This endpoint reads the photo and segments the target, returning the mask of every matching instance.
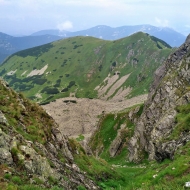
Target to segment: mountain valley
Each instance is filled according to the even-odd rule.
[[[17,91],[22,91],[27,97],[44,105],[44,107],[53,117],[60,126],[61,131],[70,136],[74,136],[82,134],[88,137],[96,128],[96,124],[98,121],[98,116],[103,112],[112,112],[121,111],[133,105],[141,103],[146,100],[148,89],[153,78],[153,74],[156,69],[173,50],[165,42],[140,32],[126,38],[114,42],[106,41],[89,37],[76,37],[62,40],[46,45],[30,49],[13,54],[10,58],[1,65],[0,72],[5,80]]]
[[[14,53],[0,67],[0,75],[3,79],[0,83],[0,161],[0,188],[5,189],[23,190],[30,189],[34,190],[49,189],[55,190],[66,189],[88,190],[95,189],[120,190],[151,189],[155,190],[164,189],[185,189],[185,183],[189,181],[190,173],[190,153],[189,149],[190,132],[189,128],[190,112],[190,35],[178,49],[172,48],[164,41],[144,33],[138,32],[126,38],[113,41],[107,41],[90,37],[74,37],[57,41],[41,46]]]

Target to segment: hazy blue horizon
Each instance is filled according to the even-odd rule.
[[[184,0],[142,0],[90,0],[92,1],[84,0],[57,0],[53,1],[49,0],[7,0],[0,0],[0,32],[15,36],[19,35],[29,35],[38,31],[56,29],[70,31],[78,31],[83,30],[100,25],[104,25],[112,27],[116,27],[134,25],[143,25],[148,24],[159,27],[168,27],[173,29],[180,33],[186,35],[190,33],[190,15],[189,13],[190,1]]]

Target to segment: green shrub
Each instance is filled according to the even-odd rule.
[[[58,184],[58,180],[55,178],[51,176],[50,177],[49,175],[48,180],[50,184],[54,184],[54,185]]]
[[[41,89],[41,93],[52,94],[58,94],[59,92],[59,90],[58,89],[54,87],[55,88],[49,87],[48,86],[46,87],[42,90]]]
[[[38,184],[43,184],[44,182],[40,179],[36,177],[32,179],[36,182],[36,184],[40,185]]]
[[[77,187],[77,190],[85,190],[87,189],[83,186],[81,185]]]
[[[10,173],[6,173],[4,176],[5,179],[10,179],[12,175]]]
[[[22,181],[20,177],[18,176],[13,176],[12,178],[12,182],[18,185],[21,185],[22,183]]]
[[[18,153],[18,149],[15,147],[14,146],[11,150],[11,152],[13,156],[17,156]]]
[[[81,141],[84,140],[84,137],[81,133],[76,139],[77,141]]]

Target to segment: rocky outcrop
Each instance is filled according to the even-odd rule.
[[[116,156],[116,155],[121,148],[125,141],[125,136],[122,134],[125,134],[127,131],[127,129],[125,129],[125,125],[122,125],[120,129],[117,130],[117,135],[116,137],[112,142],[109,149],[110,156],[112,157]]]
[[[175,118],[177,113],[176,108],[177,106],[186,104],[190,102],[190,92],[188,86],[190,79],[190,34],[186,41],[182,46],[169,56],[165,62],[155,73],[154,81],[149,92],[148,99],[146,103],[142,114],[136,125],[134,135],[131,139],[129,145],[129,161],[139,162],[143,157],[145,152],[148,152],[149,158],[150,160],[155,159],[161,161],[166,158],[173,159],[176,149],[190,140],[190,135],[188,131],[182,133],[177,139],[168,141],[167,138],[172,132],[176,126],[176,122]]]
[[[0,123],[3,124],[7,125],[8,123],[3,113],[0,111]]]
[[[88,189],[98,189],[94,182],[87,177],[84,172],[80,170],[74,162],[73,154],[74,153],[66,136],[63,135],[59,130],[57,125],[54,121],[42,108],[37,105],[34,105],[10,89],[4,82],[0,80],[0,122],[0,166],[4,165],[8,168],[11,168],[12,174],[22,175],[22,172],[24,172],[29,183],[36,184],[35,178],[41,180],[44,187],[50,189],[54,184],[65,189],[77,189],[80,185]],[[32,124],[33,121],[39,128],[35,128]],[[4,175],[3,170],[0,175]]]

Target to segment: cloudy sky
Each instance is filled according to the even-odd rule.
[[[83,30],[98,25],[107,25],[113,27],[128,25],[149,24],[156,26],[172,28],[186,35],[190,32],[190,0],[0,0],[0,32],[2,32],[13,35],[28,35],[39,30],[50,29],[55,29],[73,31]]]

